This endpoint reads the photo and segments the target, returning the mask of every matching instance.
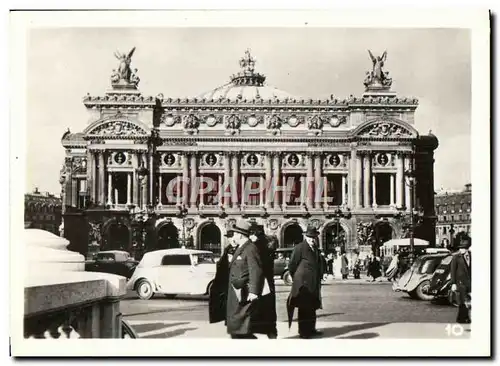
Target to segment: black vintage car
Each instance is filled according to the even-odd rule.
[[[279,248],[275,250],[274,265],[274,276],[278,276],[283,279],[284,283],[288,285],[292,285],[292,278],[288,270],[288,263],[291,255],[293,251],[293,248]]]
[[[429,295],[433,296],[433,302],[438,303],[447,303],[451,305],[456,306],[456,301],[451,290],[451,277],[450,268],[452,257],[452,255],[445,257],[440,264],[436,269],[431,279],[430,285],[427,290]]]
[[[88,261],[85,264],[85,270],[92,272],[101,272],[114,274],[126,277],[128,280],[132,275],[139,262],[131,258],[128,252],[116,250],[112,250],[110,251],[102,251],[97,253],[94,260]]]

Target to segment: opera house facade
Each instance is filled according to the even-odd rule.
[[[350,253],[367,252],[388,239],[405,237],[411,229],[416,236],[435,244],[435,224],[433,178],[433,152],[438,146],[437,138],[431,134],[423,135],[416,130],[414,117],[418,99],[398,96],[391,88],[392,81],[382,67],[387,54],[376,58],[370,53],[372,64],[364,82],[364,91],[359,97],[314,99],[297,98],[267,84],[265,76],[255,70],[255,60],[248,50],[239,63],[240,71],[230,77],[229,82],[202,95],[184,99],[142,95],[138,86],[140,80],[130,67],[133,50],[127,55],[119,55],[120,63],[111,78],[111,88],[101,96],[85,96],[83,102],[90,115],[90,122],[77,133],[66,132],[61,139],[66,154],[61,176],[64,217],[64,235],[70,240],[72,249],[86,254],[92,248],[100,250],[121,249],[134,253],[183,245],[220,253],[225,244],[225,232],[237,219],[244,218],[263,225],[267,235],[276,237],[280,247],[289,247],[301,240],[301,232],[310,224],[320,231],[320,245],[327,253],[339,247]],[[411,211],[417,219],[410,220]]]

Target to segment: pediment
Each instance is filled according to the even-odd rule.
[[[357,137],[368,138],[418,138],[418,131],[406,122],[392,118],[378,118],[375,120],[368,121],[360,126],[353,131],[353,135]]]
[[[146,127],[134,121],[124,118],[113,118],[102,121],[94,122],[85,132],[85,136],[109,138],[124,138],[143,137],[148,136],[148,131]]]

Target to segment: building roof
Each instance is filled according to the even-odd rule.
[[[301,99],[285,91],[279,89],[270,85],[265,82],[266,78],[263,74],[256,72],[254,68],[256,61],[251,55],[249,50],[247,50],[244,57],[240,59],[240,63],[241,71],[230,77],[230,82],[215,88],[207,92],[201,94],[196,97],[200,99],[213,100],[223,99],[232,101],[236,100],[251,101],[260,99],[266,101],[271,100]]]

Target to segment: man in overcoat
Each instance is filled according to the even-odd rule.
[[[318,231],[313,227],[308,227],[304,235],[304,240],[294,247],[288,267],[293,279],[292,289],[288,299],[287,305],[289,316],[289,324],[291,324],[291,316],[293,312],[293,308],[298,308],[298,320],[299,336],[302,338],[310,338],[321,334],[316,328],[316,310],[321,308],[321,282],[323,270],[321,264],[320,253],[317,244]]]
[[[229,266],[237,246],[233,240],[233,230],[228,230],[225,235],[228,243],[224,250],[224,251],[216,266],[216,274],[209,292],[209,323],[215,323],[227,320],[226,319],[226,312],[227,294],[229,282]]]
[[[455,239],[455,247],[458,248],[458,252],[454,253],[452,259],[450,266],[451,278],[451,290],[457,294],[458,309],[457,320],[456,318],[457,323],[471,323],[468,307],[467,309],[466,300],[471,291],[471,255],[469,249],[471,245],[471,239],[466,233],[458,233]]]
[[[253,333],[266,334],[269,339],[277,339],[277,331],[276,296],[274,278],[274,251],[269,245],[269,241],[265,234],[264,229],[262,225],[252,224],[250,230],[250,240],[256,245],[260,255],[265,279],[266,283],[264,287],[267,291],[262,293],[262,295],[256,303],[255,311],[252,315],[252,319],[259,319],[252,322]]]
[[[232,228],[233,232],[233,239],[237,246],[237,248],[229,265],[229,282],[228,289],[226,319],[227,331],[231,336],[231,338],[242,339],[255,339],[254,330],[255,326],[260,320],[254,314],[264,287],[265,277],[262,261],[258,248],[253,242],[249,240],[250,232],[250,224],[245,221],[240,221]]]

